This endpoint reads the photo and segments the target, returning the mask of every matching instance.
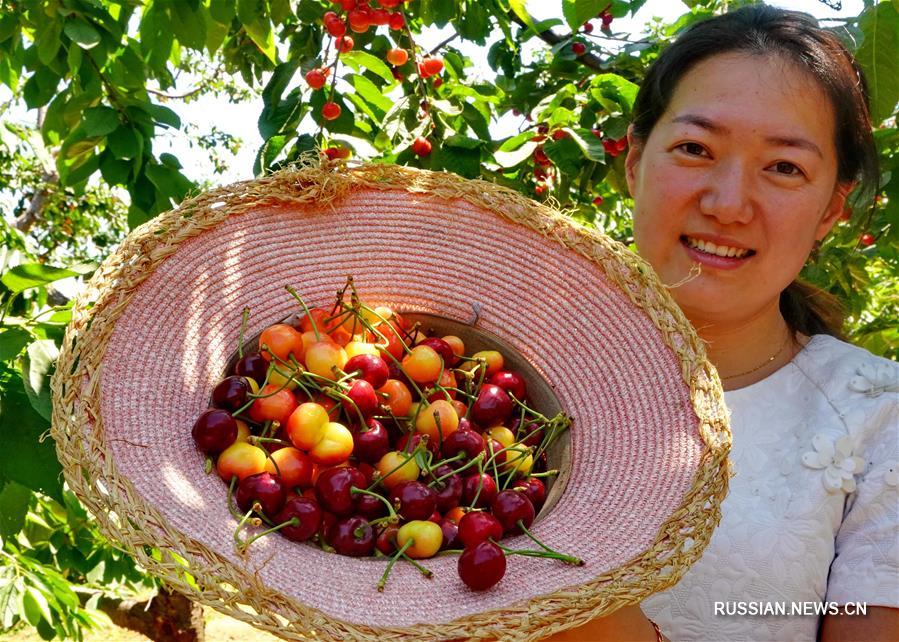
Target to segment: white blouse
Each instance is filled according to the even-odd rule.
[[[821,617],[817,609],[860,602],[872,606],[899,607],[899,365],[826,335],[815,335],[793,361],[765,379],[747,387],[725,393],[733,435],[732,458],[736,472],[722,507],[722,519],[703,555],[675,587],[644,600],[642,609],[671,641],[815,640]]]

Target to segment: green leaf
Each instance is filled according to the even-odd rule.
[[[32,586],[27,586],[22,600],[22,605],[26,620],[33,626],[37,628],[43,619],[52,624],[52,614],[48,603],[44,595],[39,590]]]
[[[11,628],[18,619],[18,606],[20,599],[21,581],[12,581],[11,576],[14,568],[10,565],[0,568],[0,601],[0,631],[5,631]],[[5,569],[8,569],[7,577],[3,577]]]
[[[543,148],[545,153],[550,159],[559,169],[561,173],[573,176],[579,173],[583,166],[584,158],[580,147],[571,136],[557,140],[547,140]]]
[[[180,202],[194,186],[193,183],[177,170],[161,164],[148,164],[145,169],[146,175],[158,189],[161,193],[170,198],[176,202]]]
[[[258,176],[270,168],[289,140],[287,135],[273,135],[265,140],[258,152],[255,160],[253,169],[254,175]]]
[[[345,63],[355,71],[359,71],[362,66],[384,79],[389,84],[393,84],[395,80],[389,67],[379,58],[363,51],[354,50],[340,55],[340,60]]]
[[[563,0],[562,5],[563,14],[569,27],[574,31],[579,30],[582,25],[590,19],[594,17],[600,12],[609,4],[607,0]]]
[[[56,344],[51,340],[38,340],[29,345],[22,363],[22,372],[24,387],[32,406],[42,417],[48,421],[52,420],[52,403],[50,387],[50,378],[55,368],[55,362],[59,354]]]
[[[235,15],[235,4],[234,0],[211,0],[209,8],[209,12],[213,20],[221,24],[229,26]]]
[[[26,330],[19,327],[13,327],[0,332],[0,361],[8,361],[13,359],[19,355],[24,347],[32,340],[31,334]]]
[[[860,16],[859,25],[864,36],[862,43],[857,52],[857,57],[864,70],[868,82],[871,99],[872,119],[875,126],[887,119],[894,113],[899,102],[899,24],[899,8],[888,2],[881,2],[866,9]]]
[[[202,51],[206,42],[206,24],[202,9],[198,7],[191,7],[190,3],[182,1],[172,3],[170,9],[172,27],[178,40],[181,44],[197,51]]]
[[[6,540],[15,536],[22,528],[25,522],[25,517],[28,511],[33,492],[32,490],[15,482],[6,482],[0,489],[0,538]],[[0,598],[0,618],[2,615],[2,598]],[[0,622],[0,630],[2,630],[2,622]]]
[[[526,8],[527,0],[509,0],[509,6],[518,18],[520,18],[535,34],[539,32],[532,18]]]
[[[72,17],[66,21],[64,29],[66,35],[83,49],[91,49],[101,42],[101,35],[93,26],[83,19],[79,17]]]
[[[41,66],[32,74],[26,82],[22,90],[23,97],[27,106],[31,109],[35,109],[44,105],[50,101],[56,93],[60,81],[60,77],[48,67]]]
[[[269,18],[265,10],[265,3],[258,0],[237,0],[237,18],[242,22],[247,33],[260,50],[273,63],[277,63],[277,55]]]
[[[391,100],[383,94],[381,90],[376,87],[374,83],[364,76],[355,74],[352,77],[353,85],[357,92],[366,102],[375,107],[383,114],[390,110],[393,104]],[[381,120],[379,116],[376,120]]]
[[[467,178],[475,178],[480,175],[481,163],[480,150],[478,146],[472,147],[469,146],[471,140],[464,137],[458,137],[463,144],[457,146],[450,143],[452,139],[457,137],[451,137],[435,149],[434,160],[445,169]],[[480,141],[473,141],[479,146]]]
[[[119,117],[117,111],[109,107],[100,105],[89,109],[85,111],[82,123],[86,134],[90,137],[97,137],[104,136],[114,131],[119,125]]]
[[[497,163],[502,167],[513,167],[519,164],[531,156],[536,148],[538,147],[538,143],[531,140],[516,148],[514,151],[504,151],[501,149],[494,152],[494,157]]]
[[[59,268],[36,263],[26,263],[14,267],[4,273],[0,281],[10,290],[15,293],[31,288],[45,285],[51,282],[70,277],[86,274],[93,271],[96,266],[85,264],[73,266],[66,268]]]
[[[526,131],[509,138],[502,143],[498,149],[499,151],[506,152],[514,151],[530,140],[534,137],[534,133],[530,131]]]
[[[630,114],[639,89],[639,86],[616,74],[601,74],[594,77],[591,82],[591,95],[610,111],[615,111],[614,107],[608,104],[609,100],[614,101],[615,105],[619,106],[626,114]]]
[[[107,148],[113,153],[116,158],[128,160],[133,159],[141,155],[143,150],[143,138],[136,130],[126,125],[122,125],[114,132],[107,137]]]
[[[605,150],[600,139],[593,135],[591,130],[579,128],[577,129],[563,128],[568,133],[581,149],[585,157],[596,162],[605,162]]]
[[[171,109],[162,105],[155,104],[147,102],[140,105],[141,109],[150,115],[153,119],[155,123],[167,126],[176,129],[181,128],[181,121],[179,116]]]
[[[55,59],[61,45],[60,36],[62,32],[62,26],[60,20],[47,20],[38,22],[35,37],[37,44],[38,59],[45,65],[50,65]]]
[[[111,151],[102,153],[99,168],[104,180],[111,185],[126,185],[131,172],[132,164],[127,161],[116,159]]]

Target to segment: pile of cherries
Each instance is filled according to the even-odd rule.
[[[249,311],[245,310],[234,373],[221,380],[212,391],[211,406],[194,423],[192,434],[198,449],[207,456],[207,473],[214,469],[229,486],[228,506],[238,523],[234,537],[239,552],[261,536],[276,532],[294,541],[315,543],[323,549],[350,556],[386,556],[391,558],[377,589],[382,590],[393,565],[403,558],[429,577],[432,573],[417,561],[439,554],[459,553],[459,577],[473,590],[489,589],[505,575],[507,554],[552,558],[578,565],[579,559],[549,550],[527,530],[546,499],[545,479],[559,472],[547,469],[547,449],[572,423],[564,413],[549,418],[528,406],[527,385],[521,375],[505,368],[502,353],[492,349],[467,355],[463,341],[457,336],[436,336],[387,307],[370,307],[361,302],[350,278],[330,308],[309,308],[293,288],[287,287],[302,309],[287,321],[266,327],[258,337],[258,350],[246,351],[243,340]],[[512,550],[499,543],[505,535],[525,533],[539,546],[533,550]]]

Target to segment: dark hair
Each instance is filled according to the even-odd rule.
[[[877,189],[879,180],[878,157],[872,134],[867,86],[860,66],[834,33],[821,29],[815,19],[807,14],[754,4],[695,24],[686,30],[673,44],[663,51],[648,71],[639,91],[634,106],[633,132],[636,138],[645,141],[668,106],[676,88],[683,76],[699,62],[720,54],[737,53],[779,56],[792,62],[815,78],[830,99],[834,112],[836,128],[835,141],[838,163],[837,180],[842,183],[857,182],[863,197],[870,197]],[[830,314],[840,309],[836,298],[796,280],[781,294],[780,309],[791,330],[806,334],[823,333],[840,336],[841,313]]]

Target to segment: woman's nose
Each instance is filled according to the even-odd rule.
[[[722,224],[737,223],[747,223],[753,217],[753,204],[754,198],[751,172],[736,161],[718,164],[714,171],[709,172],[707,183],[700,199],[700,208],[703,214],[714,217]]]

